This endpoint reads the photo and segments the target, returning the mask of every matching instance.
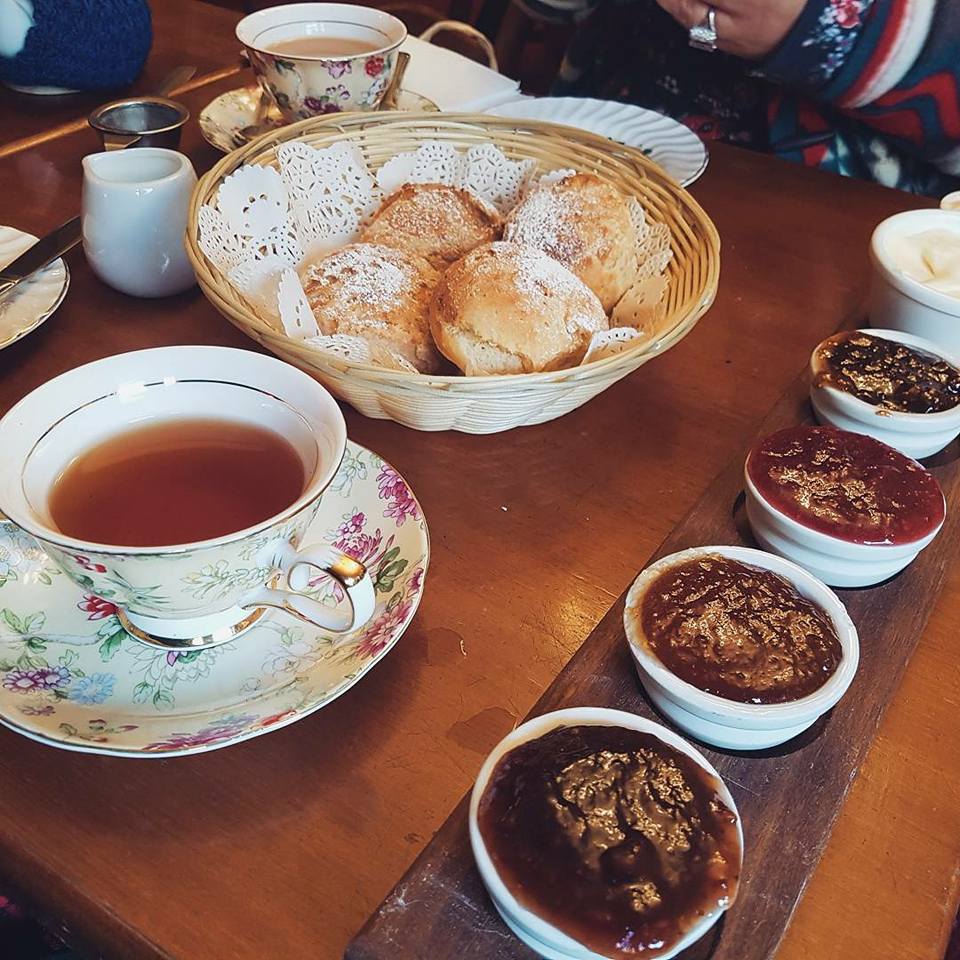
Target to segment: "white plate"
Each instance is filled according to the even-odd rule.
[[[57,96],[72,95],[81,92],[77,90],[55,86],[35,85],[22,85],[5,82],[3,85],[16,92],[32,95]]]
[[[215,98],[201,111],[198,120],[202,135],[210,144],[219,150],[228,153],[248,143],[255,135],[284,126],[284,121],[275,106],[270,105],[260,123],[256,134],[242,135],[240,131],[257,124],[257,113],[262,94],[258,86],[253,85],[226,92]],[[397,99],[397,110],[417,112],[435,112],[439,109],[431,100],[419,94],[406,90],[401,90]]]
[[[129,637],[121,628],[110,603],[84,594],[62,575],[32,539],[10,523],[0,524],[0,723],[39,742],[74,751],[136,757],[168,757],[216,750],[283,727],[316,711],[346,691],[392,648],[416,613],[429,557],[428,531],[420,507],[406,482],[377,455],[349,441],[344,460],[304,541],[329,540],[367,565],[375,584],[378,607],[366,627],[339,639],[274,610],[234,642],[207,650],[185,653],[159,651]],[[325,575],[313,583],[315,597],[335,604],[334,582]],[[218,570],[203,571],[213,582]]]
[[[9,346],[42,324],[59,306],[66,294],[69,284],[69,272],[62,258],[55,261],[29,279],[21,283],[12,293],[0,298],[0,349]],[[0,268],[6,266],[37,242],[38,238],[12,227],[0,225]]]
[[[641,150],[683,186],[693,183],[705,170],[708,160],[707,148],[698,136],[681,123],[656,112],[635,105],[599,99],[565,97],[549,98],[525,98],[500,104],[485,111],[494,116],[545,121],[579,128]]]

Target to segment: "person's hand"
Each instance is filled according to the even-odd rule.
[[[769,55],[792,29],[805,5],[805,0],[719,0],[711,5],[716,11],[715,19],[718,49],[748,59],[761,59]],[[658,4],[687,29],[704,22],[709,8],[705,0],[657,0]]]

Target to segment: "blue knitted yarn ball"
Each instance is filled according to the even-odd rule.
[[[151,15],[146,0],[33,0],[33,25],[28,31],[22,50],[12,58],[0,56],[0,80],[23,86],[50,86],[81,90],[105,89],[126,86],[135,80],[145,63],[152,41]]]

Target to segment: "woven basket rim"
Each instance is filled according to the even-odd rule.
[[[305,119],[258,136],[248,144],[224,156],[198,180],[191,198],[186,235],[187,253],[204,294],[229,321],[258,342],[276,340],[288,350],[300,342],[264,322],[247,306],[244,315],[219,295],[214,284],[230,282],[216,270],[199,247],[198,210],[205,203],[212,201],[222,180],[248,162],[266,160],[266,151],[286,142],[300,139],[300,134],[334,128],[345,122],[356,128],[419,125],[456,131],[504,127],[512,133],[530,131],[531,136],[560,140],[599,154],[603,161],[629,169],[628,163],[640,168],[646,177],[666,188],[676,206],[695,220],[704,232],[707,258],[712,268],[713,282],[707,284],[702,297],[677,318],[674,324],[655,339],[585,364],[553,371],[475,376],[459,374],[439,375],[393,370],[370,363],[334,358],[319,351],[305,350],[315,367],[370,375],[385,386],[415,389],[434,385],[457,392],[461,389],[495,392],[499,388],[513,389],[540,384],[557,384],[569,379],[585,381],[606,376],[612,368],[654,358],[684,337],[713,303],[718,285],[720,238],[715,225],[697,200],[681,185],[641,151],[578,128],[541,120],[521,120],[474,113],[429,113],[394,111],[341,113]],[[343,132],[343,140],[351,140],[350,132]]]

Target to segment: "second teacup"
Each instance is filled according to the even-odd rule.
[[[63,374],[32,392],[0,419],[0,507],[10,520],[32,535],[63,572],[83,591],[116,605],[121,622],[133,637],[166,649],[198,649],[236,638],[272,606],[334,633],[360,628],[374,612],[374,589],[363,566],[328,543],[301,547],[301,540],[342,460],[346,444],[345,424],[337,404],[317,381],[279,360],[244,350],[196,346],[153,349],[106,358]],[[284,447],[300,474],[288,501],[269,515],[240,529],[186,539],[174,532],[176,504],[155,484],[117,488],[111,499],[98,507],[79,503],[79,513],[89,515],[80,527],[69,526],[57,501],[60,483],[72,483],[74,469],[120,436],[132,438],[127,446],[132,454],[143,431],[202,421],[219,429],[224,444],[237,433],[256,431],[274,438],[270,449]],[[208,501],[240,481],[226,470],[227,459],[236,464],[240,449],[196,479]],[[325,606],[304,590],[320,572],[340,582],[345,601],[335,607]],[[147,538],[135,511],[166,511]],[[92,508],[128,517],[129,538],[108,518],[89,516]],[[92,535],[96,529],[113,531],[107,543]],[[64,496],[84,496],[82,475],[76,491],[66,490]],[[129,469],[129,456],[117,469]]]
[[[273,100],[286,121],[290,122],[328,113],[376,109],[385,94],[396,66],[397,50],[406,38],[408,31],[401,20],[375,8],[348,4],[315,2],[288,4],[255,12],[241,20],[236,31],[262,88]]]

